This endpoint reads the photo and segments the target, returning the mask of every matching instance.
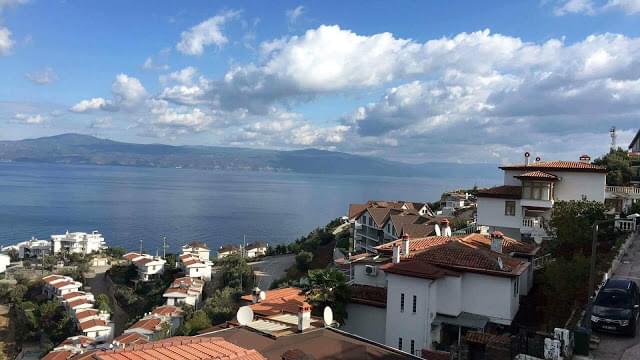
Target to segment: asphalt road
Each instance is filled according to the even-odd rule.
[[[635,337],[601,333],[593,333],[601,339],[598,348],[590,354],[593,359],[604,360],[623,360],[640,359],[640,336],[637,331]],[[614,275],[616,277],[632,279],[640,286],[640,236],[637,234],[627,253]]]
[[[265,257],[260,261],[249,263],[253,269],[257,279],[258,284],[256,285],[263,290],[268,290],[273,281],[280,278],[285,275],[285,270],[295,263],[295,257],[292,253],[288,255],[282,255]]]

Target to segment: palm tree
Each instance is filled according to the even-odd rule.
[[[308,301],[313,305],[315,315],[321,315],[325,306],[329,306],[332,308],[336,321],[342,324],[347,317],[346,306],[350,299],[350,290],[346,282],[346,275],[334,267],[325,269],[309,271],[309,290],[307,296]]]

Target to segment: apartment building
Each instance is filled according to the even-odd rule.
[[[268,244],[258,241],[257,242],[253,242],[246,245],[244,252],[246,257],[251,259],[257,257],[266,255]]]
[[[606,176],[607,168],[589,163],[591,159],[588,155],[582,155],[579,161],[542,161],[538,158],[534,161],[529,161],[529,153],[525,153],[525,160],[523,164],[500,166],[504,173],[504,184],[496,187],[480,190],[478,194],[477,207],[477,224],[489,226],[490,231],[497,230],[514,239],[534,240],[538,243],[550,238],[547,231],[552,209],[555,201],[586,200],[596,201],[604,203],[605,199]]]
[[[57,275],[53,275],[45,276],[43,279],[44,283],[43,290],[44,294],[50,297],[57,296],[61,297],[69,293],[76,292],[82,287],[82,283],[76,281],[72,278],[67,276]]]
[[[182,254],[189,254],[194,256],[198,258],[203,261],[210,261],[210,250],[207,244],[203,242],[197,241],[193,241],[183,246],[182,247]]]
[[[50,241],[46,240],[40,240],[33,237],[29,240],[25,241],[17,243],[18,244],[2,247],[2,252],[16,251],[20,259],[31,258],[41,258],[52,254],[52,250]]]
[[[631,180],[630,178],[632,184],[637,187],[640,187],[640,128],[628,147],[631,160],[632,173]]]
[[[198,278],[207,281],[211,280],[211,276],[213,263],[209,260],[210,252],[206,244],[199,242],[193,242],[182,247],[182,253],[179,257],[177,267],[183,271],[187,277]]]
[[[81,232],[70,232],[68,230],[65,234],[59,235],[51,235],[51,245],[54,254],[62,253],[73,254],[81,254],[85,255],[98,252],[106,247],[105,241],[102,235],[97,231],[92,231],[91,233]]]
[[[427,204],[402,201],[369,201],[364,204],[350,204],[348,216],[349,220],[352,224],[353,244],[354,249],[358,250],[362,249],[371,252],[375,252],[375,247],[397,239],[405,233],[413,237],[423,237],[435,234],[435,225],[438,221]]]
[[[528,293],[533,283],[533,271],[531,263],[537,249],[533,246],[495,232],[490,235],[474,234],[455,236],[433,236],[415,239],[404,238],[378,247],[378,255],[368,254],[354,257],[350,265],[352,269],[352,299],[347,309],[349,316],[344,326],[344,330],[413,354],[420,354],[424,350],[435,350],[447,348],[468,330],[491,331],[510,325],[518,310],[520,296]]]

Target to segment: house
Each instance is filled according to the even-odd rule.
[[[65,303],[65,308],[73,314],[77,313],[77,312],[89,309],[92,309],[94,305],[93,301],[85,298],[81,298],[79,299],[74,300],[66,302]]]
[[[182,254],[189,254],[194,256],[198,258],[203,261],[210,261],[210,251],[207,244],[199,241],[193,241],[183,246],[182,247]]]
[[[170,287],[164,292],[163,297],[166,298],[166,305],[175,306],[182,304],[188,304],[197,308],[202,298],[202,293],[205,282],[197,278],[183,277],[174,280]]]
[[[76,281],[72,278],[67,276],[57,275],[44,276],[43,280],[45,284],[43,288],[43,292],[49,297],[57,296],[61,297],[68,293],[77,292],[82,287],[82,283]]]
[[[375,247],[397,239],[404,233],[414,237],[422,237],[434,234],[433,213],[427,204],[401,201],[370,201],[365,204],[350,204],[348,218],[353,225],[351,231],[353,235],[354,249],[363,249],[369,252],[375,252]]]
[[[124,334],[137,333],[152,341],[158,340],[170,336],[170,324],[162,319],[158,317],[152,316],[147,316],[142,319],[138,321],[130,327],[124,331]]]
[[[11,261],[11,259],[9,255],[4,254],[0,254],[0,274],[4,273],[5,272],[7,267],[10,265]]]
[[[65,304],[74,301],[83,299],[92,302],[96,301],[95,300],[93,294],[88,292],[80,291],[75,291],[66,294],[62,296],[61,301]]]
[[[294,287],[282,288],[265,291],[265,299],[259,299],[260,289],[256,288],[251,294],[243,295],[240,300],[244,304],[250,306],[254,313],[261,316],[267,316],[286,313],[293,314],[297,314],[300,306],[306,301],[306,297],[302,289]]]
[[[112,343],[115,348],[122,349],[132,346],[137,345],[146,344],[150,341],[143,335],[139,333],[135,332],[128,332],[130,333],[125,333],[115,338]]]
[[[155,257],[148,254],[142,254],[131,252],[124,255],[123,256],[124,259],[131,264],[136,265],[138,273],[138,277],[140,281],[148,281],[162,274],[164,270],[164,265],[166,261],[160,257],[156,256]]]
[[[48,256],[52,253],[51,244],[48,240],[39,240],[32,236],[31,240],[26,241],[15,244],[10,246],[2,247],[2,252],[7,252],[13,250],[17,252],[20,259],[30,258],[34,257],[39,258],[46,256]]]
[[[175,331],[180,327],[184,320],[184,311],[180,308],[176,306],[166,305],[155,308],[149,315],[161,318],[165,322],[167,322],[170,326],[170,333],[171,335],[175,334]]]
[[[248,258],[253,258],[261,256],[265,256],[267,251],[268,246],[266,243],[258,241],[259,242],[253,242],[246,245],[245,252],[245,256]]]
[[[352,282],[352,299],[347,309],[349,316],[342,329],[413,354],[419,354],[424,350],[444,349],[470,329],[488,331],[510,325],[519,308],[519,297],[529,292],[533,283],[533,270],[530,263],[538,250],[534,246],[505,236],[497,231],[490,235],[474,234],[455,236],[436,236],[414,239],[405,238],[377,247],[378,255],[357,256],[351,264],[353,275]]]
[[[467,192],[459,192],[455,191],[453,192],[448,192],[444,193],[441,197],[440,204],[440,214],[445,215],[451,215],[455,214],[459,210],[475,206],[475,197]]]
[[[547,232],[547,225],[551,217],[551,212],[555,201],[564,200],[591,200],[604,203],[607,168],[590,164],[590,157],[586,155],[581,156],[579,161],[542,161],[538,158],[533,162],[529,162],[529,154],[527,153],[523,164],[500,166],[504,173],[504,184],[496,187],[480,190],[477,196],[477,224],[488,226],[491,231],[497,230],[514,239],[529,239],[538,242],[551,238]]]
[[[239,254],[241,250],[241,247],[237,245],[233,244],[228,244],[220,247],[217,252],[217,258],[220,259],[225,258],[223,257],[229,256],[235,254]]]
[[[51,242],[54,255],[55,254],[61,253],[86,255],[100,251],[106,247],[105,241],[101,234],[97,231],[92,231],[91,233],[81,232],[71,232],[67,231],[65,234],[59,235],[51,235]]]
[[[637,187],[640,186],[640,128],[632,140],[628,148],[631,161],[632,175],[630,180],[633,185]]]
[[[108,342],[112,341],[114,332],[113,323],[103,320],[99,319],[95,319],[80,323],[79,327],[83,335],[96,341],[101,342]]]
[[[178,266],[184,273],[187,277],[194,278],[198,278],[208,282],[211,279],[212,269],[212,262],[208,260],[202,260],[201,258],[190,253],[184,253],[179,257]]]

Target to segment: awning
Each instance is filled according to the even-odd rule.
[[[486,325],[489,321],[488,317],[470,313],[463,312],[456,317],[446,315],[438,314],[432,323],[434,325],[447,324],[451,325],[477,329],[484,329]]]

